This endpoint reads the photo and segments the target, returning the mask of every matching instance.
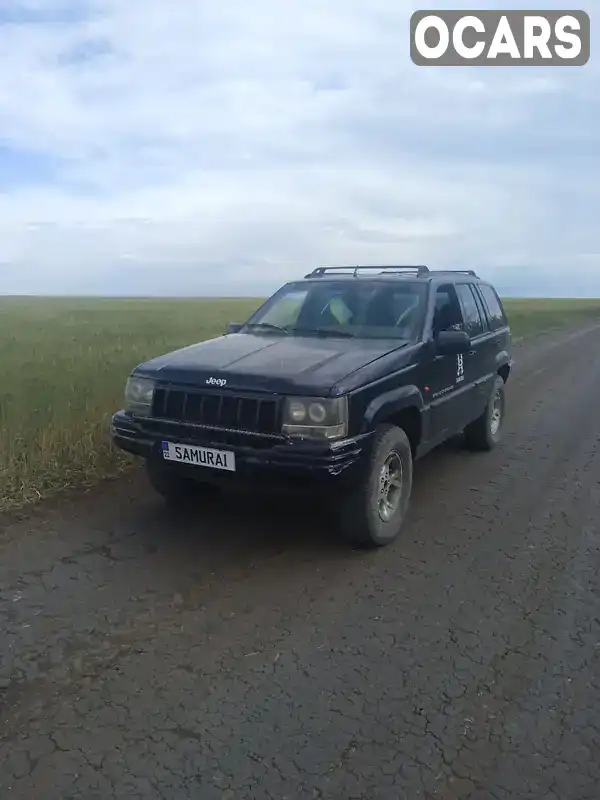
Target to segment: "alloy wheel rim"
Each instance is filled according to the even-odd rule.
[[[400,505],[403,492],[403,464],[402,459],[398,451],[392,450],[388,455],[380,471],[377,504],[378,511],[380,518],[383,522],[389,522],[396,513]]]
[[[502,422],[502,399],[501,394],[498,390],[495,395],[492,408],[490,423],[490,433],[495,437],[499,432]]]

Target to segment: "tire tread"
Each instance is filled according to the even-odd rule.
[[[345,536],[359,546],[369,548],[383,547],[395,540],[400,532],[409,505],[412,486],[412,453],[409,438],[402,428],[392,424],[382,424],[377,430],[372,446],[368,464],[362,484],[350,494],[344,496],[337,508],[338,522]],[[407,486],[403,512],[396,530],[389,536],[379,536],[373,522],[373,509],[369,507],[373,474],[383,454],[388,452],[394,447],[399,448],[407,458],[404,466],[408,465]]]

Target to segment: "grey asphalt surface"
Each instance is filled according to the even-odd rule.
[[[105,486],[81,497],[38,508],[30,518],[5,523],[0,532],[0,796],[4,800],[184,799],[340,798],[347,799],[599,800],[600,795],[600,327],[540,336],[517,347],[515,372],[508,389],[509,414],[503,447],[490,454],[469,454],[452,443],[417,464],[412,511],[403,539],[376,554],[350,550],[329,534],[323,511],[280,501],[275,505],[230,498],[170,515],[137,473],[125,484]]]

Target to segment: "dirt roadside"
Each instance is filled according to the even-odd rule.
[[[319,509],[255,503],[251,508],[219,503],[171,517],[137,474],[73,499],[37,507],[30,516],[4,524],[0,537],[0,798],[34,800],[113,798],[345,798],[475,798],[479,800],[597,800],[600,771],[600,423],[596,409],[600,388],[600,325],[537,336],[518,343],[505,444],[493,454],[473,455],[447,446],[418,464],[412,514],[403,540],[381,553],[352,553],[328,536]]]

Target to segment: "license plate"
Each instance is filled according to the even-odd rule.
[[[228,471],[235,471],[235,454],[232,452],[197,446],[185,445],[164,441],[163,440],[162,445],[163,458],[170,461]]]

